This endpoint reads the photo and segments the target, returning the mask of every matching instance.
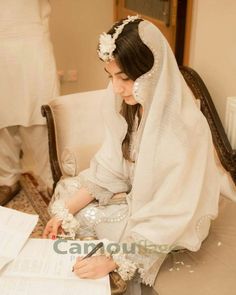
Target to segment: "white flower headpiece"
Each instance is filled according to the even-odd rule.
[[[105,32],[100,35],[99,41],[99,45],[98,54],[100,58],[104,61],[108,61],[114,59],[113,53],[116,48],[116,46],[115,42],[119,35],[123,30],[124,27],[129,23],[134,21],[140,17],[137,15],[135,16],[128,16],[122,23],[122,24],[115,28],[115,33],[112,35],[105,33]]]

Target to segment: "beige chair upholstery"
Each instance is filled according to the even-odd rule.
[[[221,200],[219,215],[217,219],[212,223],[210,234],[203,244],[200,250],[194,253],[189,251],[177,252],[170,253],[162,266],[151,294],[168,295],[232,295],[236,294],[236,204],[222,196]],[[55,185],[61,176],[67,177],[76,175],[80,171],[89,166],[89,161],[101,144],[104,136],[103,125],[100,108],[103,98],[104,90],[93,91],[63,96],[51,101],[50,104],[42,107],[42,111],[48,122],[50,157],[52,171]],[[232,177],[232,185],[236,180],[236,152],[231,147],[210,96],[205,85],[197,73],[190,68],[184,67],[180,70],[196,98],[200,100],[201,104],[201,109],[207,119],[211,129],[214,143],[219,158],[222,164]]]
[[[232,295],[236,294],[236,203],[223,197],[222,196],[220,203],[220,209],[218,217],[212,223],[210,233],[208,237],[203,243],[199,251],[195,252],[186,251],[174,252],[170,253],[161,268],[156,280],[154,288],[158,293],[160,295]]]
[[[51,166],[55,185],[61,176],[65,177],[77,175],[80,171],[86,169],[89,165],[90,160],[95,153],[97,151],[103,140],[104,134],[103,122],[101,112],[104,90],[96,90],[98,91],[83,92],[69,95],[61,96],[51,101],[50,104],[42,107],[43,114],[47,117],[49,136],[49,146]]]

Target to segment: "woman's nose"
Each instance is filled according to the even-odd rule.
[[[124,89],[121,82],[116,80],[117,79],[113,79],[113,89],[116,94],[122,94],[122,93]]]

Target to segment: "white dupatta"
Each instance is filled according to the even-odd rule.
[[[135,161],[134,178],[131,190],[127,197],[130,208],[130,217],[122,238],[142,238],[156,245],[167,245],[169,249],[184,247],[194,251],[198,250],[202,241],[207,235],[209,230],[210,220],[216,217],[218,210],[218,203],[220,192],[220,176],[215,162],[210,129],[205,118],[196,105],[195,100],[180,72],[173,54],[167,42],[158,29],[148,21],[142,21],[139,25],[139,33],[142,40],[153,52],[155,61],[152,69],[135,81],[133,94],[137,101],[142,105],[144,110],[138,132],[137,157]],[[119,114],[121,99],[113,94],[112,85],[108,85],[106,103],[104,110],[104,115],[106,126],[106,138],[102,147],[95,156],[96,163],[107,171],[107,187],[114,181],[127,183],[127,164],[122,155],[121,144],[127,129],[127,125],[123,117]]]

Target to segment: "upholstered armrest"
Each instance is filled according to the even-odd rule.
[[[93,91],[61,96],[53,100],[47,105],[42,106],[42,113],[47,119],[49,143],[50,162],[55,186],[61,176],[68,176],[68,172],[78,174],[78,172],[88,167],[90,160],[101,144],[103,139],[103,122],[101,114],[101,105],[103,98],[104,90],[96,90],[98,91]],[[70,161],[76,163],[75,167],[67,167],[66,172],[63,168],[66,161]]]
[[[70,176],[72,177],[78,175],[80,171],[88,167],[89,165],[89,161],[93,155],[98,149],[100,145],[100,143],[96,143],[86,146],[86,144],[85,143],[83,147],[80,145],[73,147],[65,147],[61,154],[61,162],[60,160],[61,166],[61,171],[63,176]]]
[[[80,151],[79,147],[68,147],[63,150],[61,156],[61,164],[62,174],[65,175],[73,177],[74,176],[78,175],[79,171],[80,164],[79,163],[81,158],[80,157]]]

